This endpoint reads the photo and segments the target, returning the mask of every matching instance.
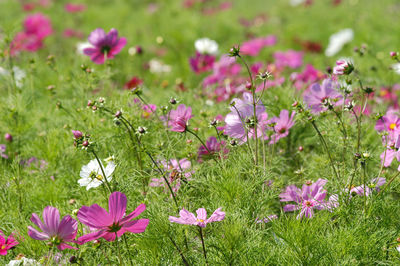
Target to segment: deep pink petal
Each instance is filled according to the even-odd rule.
[[[81,223],[93,228],[99,228],[99,229],[108,227],[108,226],[112,225],[113,221],[112,217],[107,212],[107,211],[98,205],[94,203],[91,207],[85,206],[81,207],[79,211],[78,212],[77,216]]]
[[[128,223],[123,226],[123,229],[132,233],[140,233],[144,232],[149,223],[149,219],[141,219],[133,221],[128,224]]]
[[[51,206],[47,206],[43,211],[43,221],[47,228],[47,231],[48,235],[52,236],[57,234],[58,229],[60,222],[60,216],[59,212],[57,208]]]
[[[107,232],[108,231],[102,230],[94,232],[81,236],[78,240],[79,244],[81,245],[87,242],[92,241],[104,236]]]
[[[60,250],[69,249],[73,249],[78,250],[78,248],[70,246],[70,245],[63,243],[62,243],[56,247]]]
[[[77,233],[78,226],[78,222],[70,216],[68,215],[61,220],[58,230],[58,236],[65,241],[68,242],[71,240],[75,239],[75,237]]]
[[[146,205],[144,204],[140,204],[134,211],[120,220],[120,224],[122,225],[127,222],[131,220],[139,215],[146,209]]]
[[[28,235],[32,238],[38,240],[46,240],[50,238],[49,235],[43,232],[40,232],[36,230],[36,229],[31,226],[28,226]]]
[[[125,214],[126,209],[127,201],[126,195],[122,193],[117,191],[112,193],[109,198],[109,213],[115,223],[118,223]]]

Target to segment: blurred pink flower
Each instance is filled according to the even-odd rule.
[[[195,56],[190,58],[189,61],[190,65],[192,70],[197,74],[204,72],[206,72],[212,69],[215,61],[215,56],[207,54],[202,54],[196,51],[196,55]]]
[[[143,111],[142,116],[143,118],[147,118],[156,111],[157,107],[155,106],[157,105],[151,104],[147,105],[143,105],[142,108]]]
[[[302,73],[292,73],[290,77],[290,78],[293,82],[296,89],[300,90],[308,86],[313,83],[321,80],[325,78],[326,76],[320,71],[316,69],[311,65],[309,64],[308,63]]]
[[[118,38],[118,31],[115,29],[113,27],[107,35],[104,30],[100,28],[97,28],[89,35],[88,40],[93,47],[89,48],[86,48],[83,50],[84,54],[89,56],[94,63],[99,64],[103,64],[105,61],[105,56],[108,59],[113,59],[123,48],[126,45],[127,41],[125,37]]]
[[[75,238],[77,233],[78,226],[78,222],[68,215],[63,217],[61,221],[59,212],[57,208],[51,206],[47,206],[43,211],[43,223],[37,214],[33,213],[31,217],[31,221],[43,232],[37,231],[33,226],[28,226],[28,233],[31,238],[38,240],[45,241],[49,241],[51,244],[56,246],[59,250],[70,249],[78,249],[65,243],[71,242],[75,242]]]
[[[131,220],[141,214],[146,208],[145,204],[141,204],[131,213],[125,216],[127,201],[125,194],[118,192],[113,192],[109,198],[109,212],[96,204],[91,205],[90,207],[86,206],[81,207],[77,215],[79,221],[92,229],[97,229],[93,232],[82,236],[78,239],[80,245],[99,238],[103,238],[109,241],[114,241],[117,237],[121,237],[125,232],[140,233],[144,232],[149,223],[148,219]]]
[[[303,52],[300,52],[292,50],[289,50],[285,52],[275,52],[273,56],[275,60],[275,64],[277,68],[281,68],[288,67],[293,69],[301,67],[303,63]]]
[[[181,224],[194,225],[201,227],[206,227],[206,224],[213,222],[220,221],[224,220],[225,216],[225,212],[221,212],[221,208],[216,209],[212,215],[207,220],[207,213],[205,209],[201,208],[196,211],[197,217],[192,213],[191,213],[183,208],[180,212],[180,216],[179,218],[171,216],[169,216],[169,221],[172,222]]]
[[[70,3],[66,3],[64,6],[65,11],[71,13],[73,13],[82,12],[86,10],[86,5],[84,4],[78,4]]]
[[[14,234],[12,234],[7,237],[0,229],[0,255],[4,256],[7,255],[7,251],[12,248],[19,244],[15,239],[13,235]]]
[[[50,21],[47,17],[40,13],[35,13],[37,14],[28,15],[25,20],[24,23],[24,32],[29,35],[34,35],[40,40],[42,40],[48,36],[52,34],[53,30],[52,31],[52,26]]]
[[[272,46],[276,44],[277,40],[276,36],[272,35],[268,35],[270,36],[253,39],[243,43],[240,47],[240,53],[244,55],[257,56],[261,51],[264,47]]]

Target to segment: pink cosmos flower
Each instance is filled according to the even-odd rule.
[[[398,132],[391,132],[386,136],[382,136],[382,141],[383,145],[387,144],[385,151],[382,152],[380,156],[381,160],[383,163],[384,167],[389,167],[391,164],[394,158],[396,158],[400,163],[400,132],[396,131]],[[398,170],[400,171],[400,166],[399,164]]]
[[[5,158],[3,159],[7,159],[9,158],[6,153],[6,145],[2,144],[0,144],[0,157]]]
[[[65,12],[66,11],[70,13],[73,13],[82,12],[86,10],[86,5],[82,4],[81,4],[68,3],[64,5]]]
[[[77,233],[78,226],[78,222],[68,215],[63,217],[61,221],[59,212],[57,208],[51,206],[47,206],[43,211],[43,223],[37,214],[33,213],[31,217],[31,221],[43,232],[37,231],[33,226],[28,226],[28,233],[31,238],[38,240],[45,241],[49,241],[51,244],[56,246],[59,250],[70,249],[78,249],[65,243],[71,242],[75,242],[75,238]]]
[[[225,134],[233,138],[240,140],[240,145],[247,141],[248,138],[258,138],[263,137],[263,133],[267,122],[268,115],[265,111],[265,107],[260,100],[256,106],[256,117],[254,117],[253,98],[251,94],[247,92],[243,94],[243,100],[236,98],[232,100],[233,106],[230,107],[231,113],[227,114],[225,118],[226,127],[225,128]],[[257,136],[255,136],[255,128],[257,125]]]
[[[10,236],[6,237],[4,233],[0,230],[0,255],[4,256],[7,255],[7,250],[8,250],[14,247],[19,244],[15,239],[12,233]]]
[[[160,161],[164,169],[169,174],[168,181],[174,193],[178,191],[181,186],[181,182],[185,179],[185,181],[191,181],[190,177],[192,176],[193,172],[188,170],[191,168],[191,162],[185,158],[180,160],[179,159],[179,163],[176,159],[171,159],[169,162],[165,161]],[[154,187],[164,187],[166,192],[169,186],[165,182],[164,178],[153,178],[149,186]]]
[[[10,51],[11,55],[16,55],[18,52],[23,51],[35,52],[43,47],[43,43],[41,39],[40,39],[35,35],[31,35],[24,32],[19,32],[21,33],[17,33],[10,45]]]
[[[326,191],[323,187],[328,181],[323,179],[319,179],[314,183],[308,182],[307,184],[303,185],[301,190],[295,186],[291,185],[286,188],[286,191],[280,194],[281,202],[288,202],[292,201],[298,204],[288,204],[283,207],[283,210],[286,212],[290,211],[301,210],[296,219],[300,219],[305,216],[307,218],[312,218],[314,214],[314,209],[321,210],[326,208],[326,204],[325,199],[326,195]]]
[[[207,213],[205,209],[201,208],[196,211],[197,215],[197,217],[192,213],[191,213],[183,208],[180,212],[179,211],[180,216],[179,218],[171,216],[169,216],[169,221],[172,222],[181,224],[194,225],[204,228],[209,223],[224,220],[225,216],[225,212],[221,212],[221,208],[216,209],[211,216],[207,220]]]
[[[379,119],[378,119],[376,123],[375,128],[378,132],[382,132],[385,131],[389,133],[397,131],[400,131],[400,118],[396,115],[394,110],[390,110],[383,116]]]
[[[300,52],[292,50],[289,50],[285,52],[275,52],[273,56],[274,56],[275,62],[276,67],[281,68],[288,67],[293,69],[301,67],[303,63],[303,52]]]
[[[302,73],[292,73],[290,77],[290,78],[294,84],[294,87],[299,90],[309,86],[309,84],[316,82],[325,78],[325,74],[324,74],[320,71],[316,69],[311,65],[309,64],[308,63]]]
[[[344,59],[339,59],[341,60],[336,61],[336,65],[333,69],[333,74],[336,75],[347,75],[351,73],[354,69],[354,67],[351,62],[348,61]]]
[[[240,47],[240,53],[244,55],[257,56],[264,47],[272,46],[276,44],[277,40],[276,36],[272,35],[268,35],[270,36],[253,39],[243,43]]]
[[[335,106],[341,105],[343,102],[343,97],[336,89],[338,85],[334,81],[330,79],[325,79],[322,83],[322,87],[317,83],[312,84],[308,90],[304,94],[304,100],[308,105],[313,113],[319,113],[328,110],[328,105]]]
[[[142,116],[143,118],[147,118],[156,111],[157,107],[155,106],[157,105],[151,104],[147,105],[143,105],[142,108],[143,111]]]
[[[369,196],[374,190],[378,192],[380,191],[380,187],[384,185],[386,183],[386,179],[384,178],[379,177],[379,178],[372,179],[370,182],[371,183],[364,186],[365,185],[362,185],[355,187],[354,186],[350,188],[350,194],[353,196],[357,195],[364,196],[364,187],[365,189],[365,196]]]
[[[80,244],[95,240],[102,237],[108,241],[113,241],[127,232],[136,233],[140,233],[144,232],[150,220],[147,219],[131,220],[141,214],[146,208],[145,204],[141,204],[131,213],[125,216],[127,201],[125,194],[118,192],[113,192],[109,198],[109,212],[96,204],[81,207],[77,215],[80,222],[95,230],[94,232],[85,235],[79,238],[78,240]]]
[[[143,80],[138,77],[134,76],[133,78],[132,76],[132,80],[131,78],[126,84],[125,82],[124,89],[129,89],[127,90],[133,89],[141,85],[142,83],[143,85]]]
[[[125,37],[118,38],[118,31],[115,29],[113,27],[107,35],[104,30],[100,28],[97,28],[89,35],[88,40],[94,47],[83,49],[84,54],[89,56],[94,63],[99,64],[103,64],[105,61],[105,56],[108,59],[113,59],[123,48],[126,45],[127,41]]]
[[[225,147],[226,144],[225,141],[218,142],[216,137],[212,136],[206,142],[207,149],[202,145],[199,147],[198,152],[198,161],[201,162],[206,159],[209,159],[216,155],[217,155],[222,149],[224,154],[228,153],[228,151]]]
[[[208,54],[202,54],[196,51],[196,55],[195,56],[190,58],[189,61],[190,65],[192,70],[197,74],[201,73],[206,72],[212,69],[215,61],[215,56]]]
[[[171,131],[180,132],[185,132],[187,128],[188,124],[188,122],[193,116],[191,107],[187,107],[183,104],[180,104],[177,108],[176,110],[171,110],[169,114],[168,126],[169,126]]]
[[[273,144],[277,143],[280,139],[285,137],[289,135],[289,130],[294,124],[294,119],[295,113],[293,110],[289,118],[289,111],[287,110],[282,110],[280,113],[279,117],[275,117],[271,119],[268,123],[273,125],[274,134],[271,137],[269,144]]]
[[[276,219],[278,219],[278,216],[274,214],[272,215],[270,215],[265,218],[261,219],[258,218],[258,216],[255,220],[256,225],[257,224],[262,223],[267,223],[271,222]]]
[[[42,40],[48,36],[52,34],[53,30],[52,31],[52,26],[50,21],[47,17],[40,13],[36,13],[38,14],[34,14],[27,16],[24,22],[24,32],[29,35],[34,35],[40,40]]]

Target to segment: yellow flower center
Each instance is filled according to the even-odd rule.
[[[103,176],[99,174],[97,176],[96,174],[96,179],[100,180],[100,182],[103,178]]]
[[[202,219],[197,219],[197,221],[203,223],[205,221]]]
[[[0,250],[4,250],[6,247],[4,243],[1,247],[0,245]]]
[[[394,130],[396,126],[396,124],[395,123],[391,123],[389,127],[391,130]]]

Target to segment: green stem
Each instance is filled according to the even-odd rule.
[[[317,133],[328,155],[330,162],[332,168],[337,179],[337,180],[341,180],[339,178],[339,176],[334,165],[334,163],[330,153],[329,149],[325,140],[318,128],[315,122],[316,121],[311,121],[312,126],[313,126]]]
[[[206,252],[204,240],[203,236],[202,227],[199,226],[199,232],[201,239],[203,251],[204,256],[206,263],[207,266],[208,264],[207,256]]]
[[[92,152],[96,159],[99,165],[104,178],[105,182],[106,185],[109,190],[110,193],[112,193],[112,190],[110,185],[107,179],[107,177],[103,168],[103,166],[97,155],[93,149]]]
[[[126,237],[125,233],[123,236],[123,237],[125,245],[126,246],[129,257],[130,265],[132,266],[133,264],[129,248]]]

